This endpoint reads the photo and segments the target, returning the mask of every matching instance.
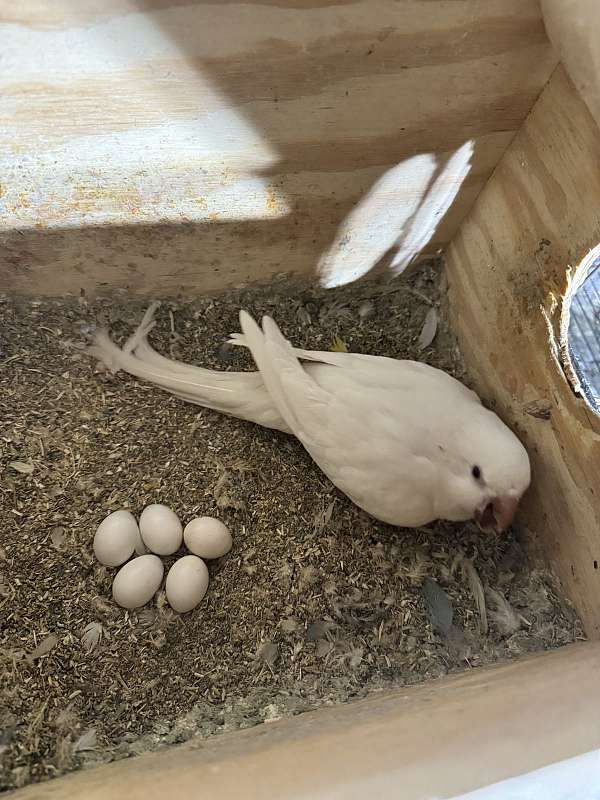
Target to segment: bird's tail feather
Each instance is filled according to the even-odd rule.
[[[202,406],[265,426],[288,432],[289,429],[277,411],[258,372],[219,372],[187,364],[162,356],[151,347],[146,338],[155,323],[153,317],[158,304],[154,304],[148,310],[139,326],[123,347],[119,348],[111,339],[106,330],[97,331],[93,344],[88,349],[89,354],[95,357],[114,373],[121,370],[151,383],[187,402]]]

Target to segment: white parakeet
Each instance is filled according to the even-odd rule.
[[[511,523],[520,500],[530,483],[530,464],[527,452],[513,432],[494,413],[484,407],[475,393],[446,373],[423,363],[355,353],[308,351],[293,348],[270,317],[263,317],[262,330],[246,312],[240,311],[241,334],[234,334],[231,343],[248,347],[259,371],[255,372],[219,372],[188,365],[161,356],[148,344],[147,335],[153,325],[153,306],[122,350],[113,343],[105,330],[98,332],[90,351],[112,371],[123,370],[156,385],[186,401],[295,435],[328,478],[358,506],[379,520],[401,527],[418,527],[439,519],[458,521],[474,519],[482,529],[504,531]]]

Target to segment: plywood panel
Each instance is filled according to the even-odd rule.
[[[598,49],[598,42],[600,38],[600,19],[596,0],[541,0],[541,4],[546,30],[571,80],[590,110],[596,121],[600,126],[600,53]]]
[[[582,615],[589,634],[600,637],[600,422],[575,395],[552,357],[544,309],[556,326],[561,296],[565,288],[567,265],[576,265],[600,239],[600,131],[562,67],[558,68],[447,251],[452,307],[466,361],[484,397],[496,399],[498,412],[520,433],[532,457],[533,485],[523,509],[522,521],[532,530]],[[541,400],[551,408],[551,420],[538,419],[527,413],[528,403]]]
[[[429,154],[439,169],[466,140],[474,143],[472,167],[466,181],[449,176],[443,195],[453,200],[450,209],[438,208],[417,238],[430,252],[448,241],[538,95],[557,60],[547,40],[537,0],[388,0],[248,2],[169,2],[165,0],[117,0],[77,3],[0,0],[0,40],[2,44],[0,95],[0,291],[52,293],[93,289],[102,283],[143,292],[200,291],[267,277],[277,272],[313,272],[345,217],[386,171],[420,154]],[[387,198],[398,236],[428,189],[427,179],[409,169]],[[363,237],[359,257],[369,266],[381,256],[377,229]]]
[[[181,747],[110,765],[14,793],[14,800],[105,800],[126,797],[130,800],[153,800],[170,796],[183,800],[206,798],[257,800],[357,800],[365,798],[424,800],[451,797],[600,748],[600,695],[597,690],[600,656],[599,644],[583,644],[502,666],[481,670],[333,708],[207,740],[196,739]]]

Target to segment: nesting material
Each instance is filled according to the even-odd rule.
[[[366,516],[335,490],[295,439],[184,403],[129,376],[104,372],[77,349],[100,319],[123,344],[139,322],[148,303],[119,296],[89,305],[84,300],[0,302],[0,418],[3,461],[0,537],[0,724],[4,789],[55,776],[79,765],[126,757],[200,734],[206,736],[364,695],[373,690],[412,683],[571,642],[582,636],[579,621],[542,565],[528,560],[515,536],[482,535],[471,525],[440,524],[416,531],[393,529]],[[243,306],[256,318],[270,313],[294,345],[327,350],[336,338],[351,351],[420,359],[464,377],[440,302],[437,270],[425,267],[408,282],[372,282],[328,292],[286,284],[162,306],[151,341],[160,353],[217,370],[253,367],[244,350],[222,347],[230,333],[238,330],[237,312]],[[126,612],[109,601],[114,570],[99,566],[90,549],[92,534],[110,511],[159,502],[176,509],[184,521],[202,515],[224,518],[236,531],[236,548],[229,557],[211,564],[211,587],[198,610],[182,616],[172,612],[161,591],[151,606]],[[450,628],[433,622],[422,588],[428,577],[443,591]],[[435,339],[420,351],[422,326],[431,307],[439,313]],[[169,570],[176,556],[160,559]],[[484,603],[488,630],[481,629]]]

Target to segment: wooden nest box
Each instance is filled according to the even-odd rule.
[[[307,715],[81,773],[20,791],[25,798],[179,797],[260,798],[451,797],[600,748],[600,420],[581,391],[567,341],[570,303],[600,239],[600,25],[595,0],[248,0],[105,0],[2,3],[1,10],[0,292],[47,297],[121,291],[156,297],[195,295],[268,280],[283,272],[334,287],[359,279],[375,268],[399,273],[428,255],[444,253],[453,323],[473,383],[528,446],[534,479],[519,521],[530,543],[543,553],[583,620],[589,641],[552,653]]]

